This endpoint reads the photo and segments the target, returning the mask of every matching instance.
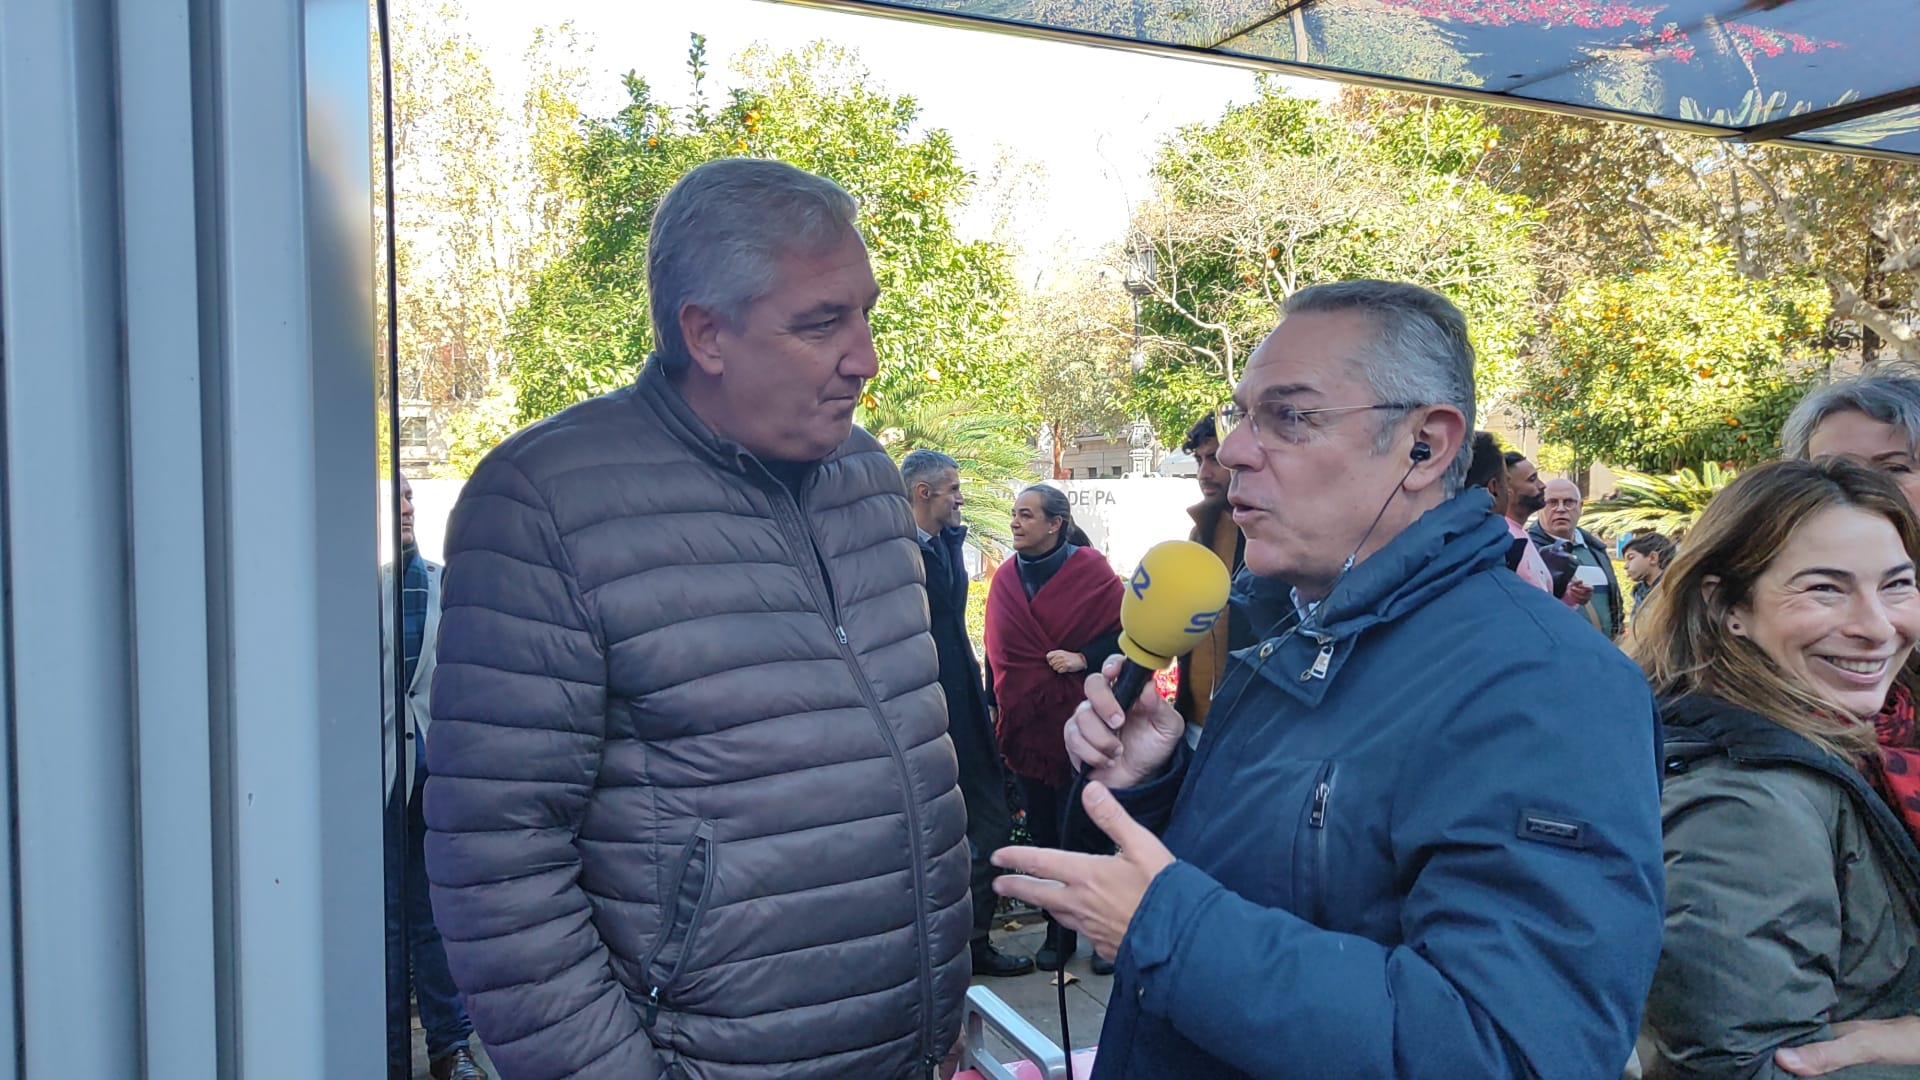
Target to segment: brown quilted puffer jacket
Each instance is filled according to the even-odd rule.
[[[910,510],[896,468],[874,439],[859,429],[803,481],[797,498],[742,447],[714,436],[651,361],[634,386],[578,405],[513,437],[487,457],[464,489],[450,522],[425,809],[434,908],[456,982],[504,1080],[563,1078],[922,1077],[953,1043],[969,972],[966,831]]]

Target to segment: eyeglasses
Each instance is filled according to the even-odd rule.
[[[1382,410],[1406,410],[1420,407],[1412,403],[1386,403],[1301,409],[1279,399],[1264,399],[1249,411],[1230,401],[1220,405],[1216,411],[1216,433],[1222,441],[1244,422],[1249,425],[1257,441],[1266,446],[1276,442],[1297,443],[1305,441],[1310,426],[1306,418],[1319,414]]]

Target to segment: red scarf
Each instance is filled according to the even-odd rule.
[[[1058,649],[1077,650],[1093,639],[1118,627],[1123,585],[1099,552],[1084,547],[1076,549],[1030,600],[1018,573],[1017,558],[1006,560],[994,574],[985,606],[984,645],[990,662],[999,716],[997,730],[1001,751],[1013,773],[1063,789],[1071,783],[1071,768],[1064,746],[1063,725],[1084,696],[1085,673],[1059,674],[1046,662],[1046,652]],[[1089,658],[1095,666],[1106,658]]]
[[[1916,732],[1916,714],[1913,696],[1906,686],[1896,683],[1885,707],[1875,719],[1876,734],[1880,749],[1878,767],[1870,770],[1870,776],[1882,797],[1901,819],[1916,842],[1920,844],[1920,745],[1920,732]]]

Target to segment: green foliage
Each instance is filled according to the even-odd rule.
[[[1162,446],[1178,447],[1186,433],[1201,417],[1213,411],[1231,395],[1232,385],[1199,363],[1150,363],[1131,379],[1128,395],[1151,424]]]
[[[984,656],[984,627],[986,602],[992,578],[990,571],[982,580],[975,582],[969,590],[966,611],[966,622],[968,635],[976,656]]]
[[[1528,237],[1540,221],[1527,198],[1495,190],[1480,177],[1482,160],[1498,140],[1482,109],[1375,93],[1350,93],[1334,106],[1292,97],[1266,81],[1255,101],[1229,109],[1217,122],[1185,129],[1164,145],[1154,170],[1160,198],[1135,221],[1156,248],[1158,268],[1142,317],[1155,335],[1152,351],[1155,369],[1134,380],[1134,393],[1164,438],[1228,393],[1252,349],[1276,322],[1288,296],[1314,283],[1376,277],[1419,283],[1449,295],[1467,314],[1480,358],[1481,398],[1503,402],[1518,377],[1519,356],[1534,327],[1534,271]]]
[[[1005,316],[1012,290],[1006,253],[995,244],[959,241],[950,218],[973,185],[944,130],[914,131],[917,103],[876,88],[853,53],[820,43],[798,53],[748,52],[738,63],[741,82],[716,103],[708,101],[704,39],[696,35],[689,56],[697,91],[691,107],[677,110],[656,99],[644,78],[627,76],[628,104],[613,117],[586,121],[583,142],[569,158],[571,181],[580,196],[577,244],[545,267],[514,317],[509,338],[520,420],[529,421],[629,381],[653,346],[645,283],[645,250],[653,212],[672,183],[698,163],[734,155],[781,159],[835,180],[861,201],[861,228],[883,291],[871,321],[882,367],[868,391],[877,400],[928,398],[936,401],[1004,390],[1007,383]]]
[[[1661,477],[1624,468],[1616,471],[1617,494],[1613,498],[1596,500],[1587,505],[1581,524],[1602,535],[1657,532],[1679,541],[1718,492],[1734,478],[1736,472],[1709,461],[1696,470],[1688,468]]]
[[[1526,369],[1519,407],[1539,425],[1544,438],[1567,445],[1583,460],[1598,460],[1642,471],[1665,472],[1699,461],[1746,463],[1774,456],[1783,418],[1806,389],[1813,369],[1823,361],[1814,348],[1828,310],[1824,289],[1803,275],[1757,281],[1739,274],[1730,252],[1691,234],[1673,233],[1661,239],[1658,258],[1636,272],[1586,281],[1573,288],[1555,309],[1535,362]]]
[[[1752,146],[1648,127],[1510,110],[1491,110],[1502,130],[1502,150],[1488,162],[1495,183],[1528,196],[1550,212],[1554,228],[1538,232],[1536,258],[1553,297],[1591,276],[1624,273],[1659,256],[1660,235],[1677,228],[1707,231],[1731,252],[1740,273],[1759,281],[1813,275],[1829,292],[1833,322],[1828,333],[1842,345],[1861,339],[1868,359],[1882,346],[1909,361],[1920,360],[1920,338],[1909,318],[1920,305],[1920,170],[1905,163],[1766,145]],[[1920,122],[1920,111],[1886,114],[1855,135],[1871,140]]]
[[[939,402],[924,396],[907,399],[876,400],[862,410],[860,423],[880,440],[896,463],[915,449],[932,449],[948,454],[958,462],[963,486],[963,518],[974,538],[1010,545],[1009,525],[1014,490],[1031,479],[1031,451],[1016,419],[958,401]]]
[[[1587,463],[1580,460],[1573,450],[1563,445],[1549,442],[1542,442],[1536,446],[1528,457],[1543,476],[1556,475],[1571,475]]]
[[[1128,357],[1132,340],[1126,292],[1119,282],[1089,266],[1083,266],[1022,297],[1014,338],[1018,352],[1009,390],[1012,402],[1030,431],[1037,432],[1043,424],[1052,437],[1052,466],[1056,473],[1071,440],[1085,434],[1107,434],[1118,430],[1129,422]]]
[[[509,123],[480,44],[467,29],[459,6],[442,0],[409,0],[394,5],[392,114],[400,373],[399,398],[446,409],[476,399],[501,358],[508,315],[527,287],[532,259],[559,222],[536,219],[530,208],[558,198],[537,173],[538,144],[566,139],[565,127],[547,123],[578,89],[578,79],[555,74],[540,55],[533,56],[544,101],[527,103],[518,126]]]
[[[490,384],[488,393],[466,408],[454,414],[448,422],[448,459],[434,467],[433,473],[436,478],[466,479],[491,450],[518,428],[514,384],[503,378],[497,378]]]

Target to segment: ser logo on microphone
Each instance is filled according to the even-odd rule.
[[[1191,616],[1185,629],[1186,634],[1203,635],[1210,631],[1223,612],[1218,610],[1210,612],[1197,612]],[[1128,585],[1135,599],[1144,599],[1146,594],[1152,583],[1152,578],[1144,561],[1137,568]]]

